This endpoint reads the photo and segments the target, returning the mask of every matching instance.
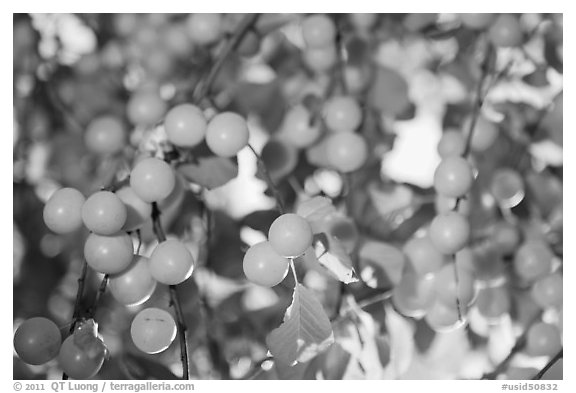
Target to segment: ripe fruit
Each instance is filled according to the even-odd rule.
[[[102,116],[91,121],[86,130],[84,138],[86,146],[89,150],[95,153],[104,155],[109,154],[113,154],[121,151],[124,147],[126,143],[126,131],[121,120],[113,116]]]
[[[325,122],[329,129],[335,132],[352,132],[358,128],[362,120],[362,111],[357,101],[353,97],[345,96],[340,96],[336,97],[333,97],[325,103],[323,110]]]
[[[517,251],[514,260],[514,268],[516,273],[526,281],[534,281],[539,278],[544,276],[551,271],[553,255],[548,246],[541,242],[530,241],[521,245]]]
[[[509,14],[500,14],[492,24],[488,32],[488,36],[489,38],[495,46],[508,47],[518,46],[522,44],[524,40],[522,29],[519,21],[516,16]]]
[[[206,132],[206,142],[211,151],[218,156],[223,157],[230,157],[234,156],[248,144],[249,136],[249,131],[245,119],[241,116],[232,112],[223,112],[212,118],[208,125]]]
[[[130,185],[138,197],[147,202],[153,202],[161,200],[167,197],[173,191],[175,184],[175,177],[174,172],[170,165],[160,159],[151,157],[152,158],[146,158],[137,163],[130,173]]]
[[[325,148],[329,164],[337,170],[344,173],[352,172],[362,168],[368,157],[368,147],[364,138],[358,134],[352,133],[336,133],[329,136],[326,140],[326,144]]]
[[[168,285],[176,285],[186,280],[192,273],[194,266],[194,258],[184,244],[177,240],[170,239],[161,243],[155,248],[150,257],[149,266],[151,275],[159,282]]]
[[[515,251],[521,239],[520,234],[517,228],[513,225],[507,222],[503,221],[498,223],[491,229],[490,234],[491,239],[496,250],[505,255],[510,254]]]
[[[248,280],[256,284],[268,287],[272,287],[279,284],[287,275],[289,268],[289,260],[279,255],[272,247],[268,241],[265,241],[254,245],[249,248],[246,253],[243,260],[243,270]]]
[[[110,292],[118,302],[127,306],[132,306],[141,304],[150,298],[156,287],[156,281],[152,276],[149,269],[149,259],[143,256],[135,255],[131,263],[126,270],[114,275],[110,276],[108,285]]]
[[[84,246],[84,254],[87,264],[96,271],[105,274],[114,274],[119,273],[127,268],[132,260],[134,251],[131,237],[126,232],[119,232],[110,236],[103,236],[93,233],[88,236]]]
[[[426,321],[431,328],[437,332],[446,332],[451,331],[460,327],[465,323],[464,318],[466,314],[466,307],[464,304],[460,304],[460,314],[459,316],[455,301],[453,304],[449,304],[439,301],[435,301],[426,313],[425,318]],[[460,315],[463,316],[460,320]]]
[[[458,268],[458,282],[456,281],[455,268],[454,264],[446,264],[435,274],[435,290],[438,300],[448,305],[456,304],[456,297],[460,303],[464,305],[468,305],[473,301],[476,291],[473,277],[468,270]]]
[[[484,116],[480,114],[477,119],[475,124],[474,129],[470,143],[471,150],[477,152],[482,152],[493,146],[499,135],[499,130],[498,125],[490,121]],[[470,125],[472,120],[469,116],[463,123],[463,134],[467,137],[470,131]]]
[[[148,308],[139,312],[135,317],[132,322],[130,331],[133,342],[138,349],[146,353],[151,354],[159,353],[167,349],[176,337],[177,329],[174,319],[167,311],[157,308]]]
[[[463,25],[471,29],[477,30],[481,30],[486,28],[492,24],[496,17],[496,14],[490,13],[463,13],[459,15]]]
[[[297,105],[289,110],[285,115],[280,133],[282,139],[294,146],[298,148],[305,148],[312,145],[317,140],[321,134],[321,129],[319,124],[311,124],[312,117],[308,109],[301,105]]]
[[[58,361],[61,368],[69,377],[76,379],[91,379],[98,373],[102,366],[105,358],[104,344],[102,342],[102,350],[94,351],[87,348],[75,341],[75,335],[71,335],[63,342],[58,355]]]
[[[419,276],[410,272],[406,272],[398,285],[394,287],[392,294],[392,300],[395,307],[401,314],[411,317],[422,317],[433,303],[435,298],[434,285],[434,275]]]
[[[41,365],[55,358],[58,354],[62,342],[60,330],[53,321],[42,317],[34,317],[25,321],[19,326],[14,335],[14,348],[20,359],[26,363],[33,365]]]
[[[541,278],[534,283],[531,292],[533,300],[542,308],[553,307],[561,308],[563,301],[563,276],[559,273],[554,273]]]
[[[461,132],[454,130],[450,130],[443,133],[437,147],[437,150],[441,158],[445,158],[451,156],[460,156],[464,153],[466,141],[464,136]]]
[[[425,236],[425,237],[412,238],[405,243],[403,250],[406,255],[411,266],[415,274],[420,276],[437,271],[442,267],[445,261],[443,254],[439,252],[435,246],[432,243],[429,237]]]
[[[85,202],[85,197],[77,190],[73,188],[63,188],[56,191],[49,199],[43,209],[43,218],[46,225],[51,231],[60,234],[64,234],[72,232],[78,229],[82,226],[82,207]]]
[[[165,130],[169,141],[176,146],[185,147],[192,147],[197,145],[202,142],[206,134],[207,122],[202,112],[197,106],[189,104],[181,104],[171,109],[166,115],[164,123]]]
[[[280,179],[292,172],[298,163],[298,150],[293,146],[280,139],[272,138],[264,146],[260,154],[262,161],[273,180]]]
[[[328,46],[319,48],[306,48],[303,53],[303,58],[306,65],[313,71],[319,73],[323,73],[329,71],[337,63],[338,55],[335,45]]]
[[[490,189],[492,194],[500,206],[510,208],[519,204],[523,199],[525,194],[524,187],[524,183],[519,173],[513,169],[505,168],[500,168],[493,173],[490,185]]]
[[[560,333],[557,327],[554,325],[542,322],[532,324],[528,331],[526,340],[526,349],[527,353],[533,356],[551,356],[558,352],[562,346]]]
[[[443,159],[438,166],[434,174],[434,186],[437,192],[443,196],[455,198],[460,197],[467,193],[471,188],[473,180],[473,176],[472,169],[467,160],[459,156],[451,156]]]
[[[133,93],[128,102],[127,107],[127,114],[128,118],[133,124],[143,126],[151,126],[161,120],[166,111],[166,104],[158,94],[157,92],[150,90],[141,90]]]
[[[124,203],[127,214],[126,221],[122,229],[126,231],[132,231],[141,227],[151,216],[152,207],[150,203],[143,201],[134,191],[129,185],[116,191],[116,194],[120,200]]]
[[[101,191],[93,194],[87,199],[82,208],[82,219],[87,228],[97,234],[102,235],[110,235],[119,231],[125,224],[127,216],[127,211],[124,204],[117,195],[109,191]]]
[[[212,44],[219,40],[223,32],[222,21],[222,15],[215,13],[196,13],[191,15],[190,15],[187,21],[187,28],[190,39],[196,44],[205,45]]]
[[[302,24],[302,32],[303,38],[308,47],[319,48],[329,46],[334,42],[336,34],[336,28],[332,19],[325,15],[313,15],[306,17]]]
[[[480,290],[476,302],[476,306],[480,314],[489,320],[497,319],[510,312],[511,304],[511,297],[508,291],[505,287],[499,286],[501,287],[487,287]]]
[[[280,255],[287,258],[294,258],[301,255],[312,245],[313,235],[310,225],[306,219],[296,214],[289,213],[282,215],[275,220],[270,227],[268,237],[270,244],[275,251]]]
[[[468,241],[470,234],[470,227],[468,222],[464,216],[459,213],[453,212],[447,212],[449,213],[440,214],[435,217],[430,225],[429,234],[431,240],[435,247],[441,252],[445,254],[453,254],[462,249]]]

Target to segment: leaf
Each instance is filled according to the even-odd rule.
[[[401,375],[408,370],[415,352],[414,331],[412,324],[394,310],[392,306],[387,306],[385,322],[387,330],[389,334],[390,348],[390,362],[388,366],[391,370],[395,376]]]
[[[324,267],[337,279],[346,284],[356,282],[359,280],[352,265],[352,262],[349,256],[346,252],[342,243],[333,236],[323,233],[315,235],[313,243],[316,257],[319,263]]]
[[[292,303],[286,311],[283,323],[269,334],[266,339],[267,346],[277,362],[286,365],[291,365],[308,361],[331,345],[335,341],[330,322],[320,303],[311,291],[298,283],[294,290]]]
[[[324,379],[329,380],[342,380],[351,358],[351,354],[347,351],[339,344],[335,343],[329,348],[325,352],[322,357],[322,361],[321,368]]]
[[[170,371],[167,367],[160,363],[127,353],[120,358],[120,365],[127,377],[138,380],[145,379],[170,380],[180,379]]]
[[[198,157],[194,163],[189,163],[178,166],[178,171],[189,181],[195,183],[208,189],[212,189],[222,186],[238,176],[238,167],[236,163],[229,159],[215,156],[208,156],[204,157]]]
[[[331,199],[321,196],[316,196],[299,204],[296,210],[296,214],[306,218],[312,227],[313,233],[317,234],[323,232],[325,229],[326,219],[337,213],[336,209],[333,204]]]
[[[367,286],[374,288],[390,288],[395,286],[400,282],[405,262],[405,256],[399,249],[386,243],[374,241],[368,241],[361,246],[359,251],[360,265],[360,276]]]
[[[374,83],[371,86],[369,102],[372,104],[373,108],[382,112],[388,115],[394,116],[402,113],[409,106],[410,102],[408,94],[408,85],[403,76],[393,69],[385,67],[381,67],[377,70]]]

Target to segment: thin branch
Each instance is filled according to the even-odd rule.
[[[244,18],[238,25],[231,38],[226,43],[215,62],[206,78],[196,86],[196,88],[193,94],[194,102],[199,103],[205,98],[208,93],[218,74],[225,62],[229,54],[236,49],[245,35],[252,27],[256,22],[260,14],[254,13],[256,14],[247,14]]]
[[[458,321],[462,322],[463,320],[462,312],[461,307],[461,303],[459,295],[459,291],[460,283],[456,254],[453,254],[453,265],[455,284],[456,288],[455,295],[455,301],[457,310],[458,320]]]
[[[104,294],[106,290],[109,279],[109,275],[105,274],[103,278],[96,294],[95,297],[94,301],[89,311],[89,317],[93,319],[95,315],[98,307],[99,302],[101,298]]]
[[[559,360],[563,358],[563,349],[561,349],[557,354],[552,357],[549,361],[532,379],[533,380],[540,380],[549,369]]]
[[[292,258],[290,258],[290,267],[292,271],[293,277],[295,281],[295,289],[298,284],[298,279],[294,263],[294,259]]]
[[[186,333],[187,329],[182,310],[181,305],[175,285],[170,285],[169,288],[170,300],[170,304],[175,310],[177,322],[177,328],[179,337],[181,354],[181,358],[183,373],[183,379],[189,379],[189,370],[188,349]],[[160,220],[161,213],[156,202],[152,202],[152,211],[151,216],[153,223],[153,230],[160,244],[166,240],[166,236]]]
[[[280,214],[285,214],[284,203],[282,197],[279,191],[266,167],[266,166],[261,157],[256,151],[252,145],[248,144],[249,149],[250,149],[256,158],[258,167],[261,171],[267,184],[269,189],[271,190],[276,201],[276,207]]]

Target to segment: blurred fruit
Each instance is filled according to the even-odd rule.
[[[41,365],[55,358],[58,354],[62,341],[60,330],[53,321],[43,317],[34,317],[24,321],[16,330],[13,341],[14,345],[14,349],[23,362],[33,365]]]

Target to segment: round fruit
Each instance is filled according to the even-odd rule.
[[[562,348],[561,337],[558,328],[554,325],[542,322],[534,324],[529,328],[526,339],[526,349],[527,353],[533,356],[551,356],[557,353]]]
[[[60,234],[70,233],[78,229],[82,226],[82,207],[85,202],[85,197],[77,190],[73,188],[63,188],[56,191],[49,199],[46,203],[43,210],[43,218],[46,225],[51,231]]]
[[[337,170],[344,173],[352,172],[362,168],[368,157],[368,147],[364,138],[358,134],[352,133],[336,133],[329,136],[326,140],[326,144],[325,148],[329,164]]]
[[[392,300],[395,307],[399,312],[406,316],[418,318],[423,316],[432,304],[435,296],[434,287],[434,275],[419,276],[411,272],[407,272],[403,276],[398,285],[394,287],[392,294]]]
[[[507,222],[503,221],[498,223],[491,229],[490,236],[494,246],[496,250],[505,255],[513,253],[515,251],[521,240],[519,231],[515,226]]]
[[[89,150],[95,153],[104,155],[109,154],[113,154],[122,151],[126,143],[126,130],[121,120],[113,116],[104,116],[94,119],[88,126],[84,138],[86,146]]]
[[[499,135],[499,130],[498,125],[492,122],[482,115],[479,115],[476,121],[470,144],[471,151],[482,152],[493,146]],[[463,134],[467,137],[470,131],[470,127],[472,119],[467,117],[463,124]]]
[[[309,111],[303,105],[298,105],[289,110],[285,115],[280,133],[283,140],[298,148],[305,148],[312,145],[317,140],[321,134],[321,129],[319,124],[312,125],[312,117]]]
[[[243,260],[243,270],[248,280],[256,284],[267,287],[273,287],[283,281],[287,274],[289,269],[289,260],[279,255],[272,247],[268,241],[265,241],[254,245],[249,248],[246,253]]]
[[[537,304],[543,308],[552,307],[561,308],[563,303],[563,276],[559,273],[554,273],[541,278],[534,283],[531,292],[532,298]]]
[[[470,233],[470,227],[468,222],[464,216],[459,213],[453,212],[446,213],[437,215],[433,220],[430,226],[429,233],[430,239],[436,248],[441,252],[445,254],[454,254],[464,248],[469,239]]]
[[[197,106],[189,104],[181,104],[171,109],[166,115],[164,123],[165,130],[169,141],[176,146],[185,147],[192,147],[197,145],[203,141],[206,133],[207,123],[203,113]]]
[[[249,131],[245,119],[241,116],[232,112],[224,112],[215,116],[211,120],[208,125],[206,133],[206,142],[211,151],[218,156],[223,157],[230,157],[234,156],[248,144],[249,136]]]
[[[443,133],[437,147],[437,150],[441,158],[445,158],[451,156],[460,156],[464,153],[466,141],[464,136],[460,131],[450,130]]]
[[[319,73],[323,73],[328,71],[334,67],[337,62],[338,58],[338,54],[335,46],[334,45],[318,48],[306,48],[303,53],[303,58],[306,65],[313,71]]]
[[[362,121],[362,111],[359,104],[353,97],[345,96],[332,97],[328,102],[326,102],[323,109],[324,117],[327,127],[334,132],[352,132],[358,128]]]
[[[431,328],[437,332],[448,332],[457,329],[465,324],[464,317],[466,314],[466,306],[463,304],[460,305],[460,315],[455,302],[453,304],[449,304],[439,301],[435,301],[426,313],[425,320]]]
[[[496,17],[496,14],[490,13],[463,13],[459,15],[463,25],[471,29],[477,30],[481,30],[486,28],[492,24]]]
[[[553,255],[548,246],[541,242],[535,242],[526,242],[520,246],[516,253],[514,260],[514,268],[517,274],[525,280],[528,281],[533,281],[548,274],[551,271]]]
[[[136,347],[143,352],[150,354],[160,353],[168,348],[175,338],[177,333],[177,327],[173,317],[167,311],[157,308],[148,308],[139,312],[135,317],[132,322],[130,331],[132,339]]]
[[[488,32],[488,36],[489,38],[495,46],[506,47],[512,47],[521,45],[524,40],[522,29],[519,21],[516,16],[509,14],[501,14],[492,24]]]
[[[312,245],[313,235],[311,227],[306,219],[296,214],[289,213],[282,215],[275,220],[270,227],[268,237],[270,244],[275,251],[280,255],[287,258],[294,258],[300,256]]]
[[[505,168],[500,168],[493,173],[490,185],[491,192],[496,200],[501,206],[510,208],[519,204],[523,199],[525,194],[524,187],[524,183],[519,173],[513,169]]]
[[[156,92],[149,90],[142,90],[134,93],[130,98],[127,105],[127,115],[129,120],[136,125],[147,126],[151,126],[160,121],[166,112],[166,104]]]
[[[134,191],[129,185],[116,191],[116,194],[120,200],[124,203],[127,213],[126,221],[122,229],[126,231],[132,231],[141,227],[151,216],[152,207],[150,203],[143,201]]]
[[[509,313],[511,306],[511,297],[508,291],[505,287],[499,286],[501,287],[486,287],[479,291],[476,302],[476,306],[480,314],[489,320],[494,320],[499,318],[508,313]]]
[[[431,241],[429,237],[425,236],[425,237],[412,238],[405,243],[403,250],[407,257],[411,267],[416,275],[420,276],[435,272],[439,270],[444,265],[445,259],[444,255],[438,251]]]
[[[175,177],[174,172],[171,166],[162,160],[153,157],[146,158],[137,163],[131,172],[130,177],[130,185],[138,197],[146,202],[153,202],[161,200],[167,197],[173,191],[175,184]]]
[[[87,264],[96,271],[105,274],[114,274],[119,273],[126,269],[130,264],[133,258],[133,245],[131,237],[126,232],[119,232],[110,236],[103,236],[93,233],[88,236],[84,246],[84,254]]]
[[[105,358],[105,350],[97,351],[91,351],[79,345],[75,341],[75,336],[71,335],[63,342],[58,355],[58,361],[61,368],[69,377],[76,379],[91,379],[98,373],[102,366]]]
[[[261,152],[260,156],[266,168],[273,180],[281,179],[292,172],[298,164],[298,150],[293,146],[280,139],[272,138],[264,146]]]
[[[302,24],[302,32],[305,43],[310,47],[317,48],[321,48],[334,44],[336,33],[336,28],[334,22],[327,15],[318,15],[313,15],[306,17]]]
[[[108,285],[110,292],[118,302],[127,306],[132,306],[141,304],[150,298],[156,287],[156,281],[152,276],[149,269],[149,259],[143,256],[135,255],[131,263],[126,270],[114,275],[110,276]]]
[[[41,365],[55,358],[58,354],[62,342],[60,330],[53,321],[42,317],[33,317],[23,322],[17,329],[14,335],[14,348],[20,359],[26,363],[33,365]]]
[[[467,160],[459,156],[451,156],[443,159],[438,166],[434,174],[434,186],[438,194],[448,197],[457,198],[466,194],[471,188],[473,180],[473,176],[472,169]]]
[[[159,282],[168,285],[177,285],[189,278],[192,273],[194,266],[194,259],[191,253],[181,241],[170,239],[161,243],[155,248],[150,257],[149,266],[151,275]]]
[[[110,235],[120,231],[126,222],[127,215],[127,211],[124,204],[117,195],[109,191],[101,191],[93,194],[87,199],[82,208],[82,218],[85,225],[88,229],[99,235]]]
[[[378,14],[372,13],[350,13],[349,18],[352,25],[357,29],[362,31],[369,30],[373,26],[374,26],[378,19]]]
[[[223,32],[222,19],[222,15],[215,13],[197,13],[190,15],[187,21],[187,27],[190,38],[195,44],[206,45],[214,43],[219,40]]]
[[[458,280],[456,280],[455,264],[449,264],[444,266],[435,274],[435,290],[438,300],[448,305],[456,304],[456,298],[462,305],[467,305],[471,304],[476,293],[474,279],[468,270],[458,268]]]

